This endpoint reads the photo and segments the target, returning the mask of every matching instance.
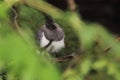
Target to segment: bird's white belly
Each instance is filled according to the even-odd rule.
[[[47,51],[52,52],[58,52],[60,49],[65,47],[64,41],[64,37],[62,40],[58,41],[53,41],[47,49]],[[40,46],[43,47],[45,47],[48,43],[49,45],[49,40],[47,40],[45,36],[44,37],[44,33],[42,39],[41,37]]]
[[[53,41],[49,47],[48,46],[47,51],[53,52],[57,52],[62,48],[64,48],[65,44],[64,43],[64,39],[63,39],[59,41]]]
[[[44,35],[44,33],[41,34],[43,35],[40,41],[40,46],[43,47],[45,47],[48,43],[49,45],[49,39],[48,41]]]

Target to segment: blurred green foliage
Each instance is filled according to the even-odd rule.
[[[77,12],[72,12],[68,11],[64,12],[45,2],[46,1],[39,0],[35,0],[35,3],[31,0],[22,0],[28,5],[22,4],[18,4],[19,2],[16,4],[17,1],[13,0],[7,0],[3,1],[0,1],[0,73],[1,73],[6,70],[6,76],[7,80],[103,80],[120,80],[120,63],[119,65],[120,59],[120,43],[116,40],[115,35],[112,34],[106,30],[100,25],[95,23],[94,24],[83,22],[78,15]],[[38,29],[40,27],[44,24],[44,17],[41,12],[44,12],[52,16],[57,23],[60,24],[64,31],[66,36],[65,40],[66,46],[66,48],[62,50],[57,55],[62,56],[74,53],[75,57],[71,60],[66,62],[58,63],[54,63],[53,58],[51,58],[47,52],[38,48],[35,41],[35,36]],[[17,8],[17,14],[18,16],[17,21],[21,31],[17,30],[16,26],[13,20],[13,16],[11,15],[14,15],[13,11],[10,6],[14,4]],[[106,52],[105,49],[110,47],[110,50]],[[0,75],[1,80],[2,80],[2,75]],[[45,9],[49,9],[48,11]]]

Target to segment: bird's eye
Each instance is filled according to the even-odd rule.
[[[56,26],[53,24],[46,24],[46,26],[47,28],[52,30],[56,29]]]

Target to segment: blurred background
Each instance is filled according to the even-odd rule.
[[[120,23],[120,1],[118,0],[0,0],[0,80],[103,80],[120,80],[120,42],[120,27],[119,29]],[[45,20],[44,17],[43,12],[49,15],[53,18],[55,22],[59,24],[65,33],[65,41],[66,47],[56,54],[56,57],[51,56],[50,54],[43,49],[41,49],[37,43],[36,38],[36,34],[41,26],[45,24]]]
[[[119,30],[120,30],[119,26],[120,26],[120,2],[119,0],[74,0],[77,6],[77,9],[83,20],[89,22],[95,22],[99,23],[103,25],[109,30],[113,33],[116,34],[118,34],[119,36],[120,32]],[[48,2],[59,8],[63,10],[67,10],[68,8],[67,0],[47,0],[47,2]]]

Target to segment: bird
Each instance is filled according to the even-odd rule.
[[[63,29],[59,26],[61,25],[59,25],[54,21],[52,17],[44,13],[45,20],[45,24],[43,25],[39,28],[37,33],[38,43],[41,48],[45,48],[48,52],[55,54],[53,53],[58,53],[61,49],[65,47],[65,43],[64,38],[65,40],[65,35]]]

